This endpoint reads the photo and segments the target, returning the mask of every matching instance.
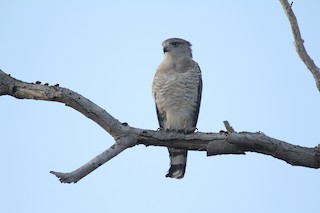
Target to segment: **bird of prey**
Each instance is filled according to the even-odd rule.
[[[160,128],[160,130],[182,132],[187,134],[195,131],[200,107],[202,88],[202,80],[200,67],[192,58],[191,42],[178,38],[171,38],[166,40],[162,43],[164,55],[164,58],[162,62],[159,66],[155,74],[152,86],[152,91],[156,106],[157,115]],[[187,150],[168,148],[170,160],[170,168],[166,176],[179,179],[183,178],[186,170]]]

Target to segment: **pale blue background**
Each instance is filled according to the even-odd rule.
[[[68,88],[78,92],[105,109],[116,118],[138,128],[157,129],[155,108],[151,94],[151,84],[155,71],[163,56],[161,42],[169,37],[181,37],[193,43],[194,57],[201,67],[204,81],[203,98],[198,125],[199,130],[205,132],[216,132],[224,128],[222,121],[228,120],[237,131],[261,131],[272,137],[303,146],[313,147],[320,143],[319,124],[320,96],[311,75],[296,53],[290,26],[279,1],[119,1],[2,1],[0,3],[0,69],[19,79],[29,82],[39,81]],[[319,212],[320,171],[301,167],[294,167],[271,157],[253,153],[242,156],[226,155],[207,158],[204,152],[190,152],[186,176],[181,180],[168,179],[164,177],[169,166],[168,154],[166,148],[137,146],[122,153],[76,184],[62,184],[48,171],[52,170],[66,172],[74,170],[113,144],[113,139],[96,124],[76,111],[59,103],[30,100],[19,100],[6,96],[0,98],[0,129],[1,133],[0,166],[0,212],[213,212]],[[293,5],[308,52],[320,66],[320,40],[319,19],[320,0],[303,1],[297,0]]]

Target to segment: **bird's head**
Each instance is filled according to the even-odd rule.
[[[190,56],[192,59],[192,56],[191,43],[185,40],[178,38],[171,38],[166,40],[162,42],[163,50],[164,54],[169,54],[174,57],[181,57]]]

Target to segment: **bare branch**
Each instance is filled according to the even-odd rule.
[[[68,173],[66,173],[51,171],[49,171],[57,177],[58,177],[61,183],[75,183],[108,161],[126,149],[136,144],[136,138],[134,137],[126,137],[128,138],[123,138],[108,149],[97,156],[76,170],[72,172]]]
[[[294,166],[303,166],[311,168],[320,168],[320,147],[311,148],[303,147],[287,143],[270,137],[261,132],[252,133],[248,132],[230,133],[226,132],[214,133],[203,133],[199,132],[192,134],[185,135],[180,133],[170,133],[145,130],[138,136],[138,144],[152,145],[157,146],[163,146],[175,148],[202,151],[206,151],[208,156],[227,154],[245,154],[245,152],[254,152],[272,156],[278,159],[281,159]]]
[[[105,130],[111,135],[115,137],[119,136],[123,131],[124,125],[123,125],[103,109],[86,98],[79,94],[69,89],[57,86],[41,85],[39,81],[35,83],[27,83],[16,79],[7,74],[0,70],[0,95],[9,95],[14,97],[18,99],[32,99],[39,100],[60,102],[78,111],[101,126]]]
[[[313,148],[302,147],[290,144],[267,136],[260,132],[255,133],[245,132],[235,132],[228,121],[224,121],[227,132],[222,131],[218,133],[206,133],[198,132],[190,134],[186,134],[175,132],[145,130],[132,127],[125,123],[122,124],[101,108],[89,100],[74,91],[64,88],[56,86],[46,86],[39,83],[26,83],[13,78],[0,70],[0,95],[9,95],[21,99],[32,99],[48,101],[54,101],[64,103],[68,106],[73,108],[93,120],[115,138],[115,144],[105,151],[84,165],[72,172],[68,173],[50,171],[63,183],[75,183],[126,149],[139,144],[149,145],[200,151],[206,151],[208,156],[227,154],[244,154],[247,152],[254,152],[269,155],[279,159],[283,160],[292,165],[313,168],[320,168],[320,146]]]
[[[312,74],[316,82],[316,86],[320,92],[320,70],[313,61],[308,54],[304,46],[304,41],[301,36],[297,20],[294,13],[292,9],[292,2],[290,5],[287,0],[280,0],[280,2],[289,20],[291,27],[295,43],[296,50],[299,56],[304,63],[310,71]]]

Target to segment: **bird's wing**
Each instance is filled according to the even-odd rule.
[[[198,84],[197,99],[197,104],[193,111],[193,127],[196,127],[197,122],[200,108],[202,93],[202,83],[201,70],[198,64],[195,61],[195,68],[199,74]]]
[[[156,109],[158,121],[160,128],[164,128],[164,125],[166,124],[164,124],[166,120],[166,115],[165,113],[161,113],[158,108],[157,103],[156,105]]]

